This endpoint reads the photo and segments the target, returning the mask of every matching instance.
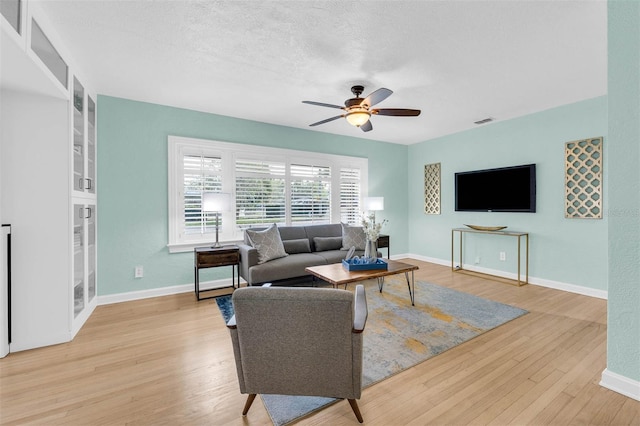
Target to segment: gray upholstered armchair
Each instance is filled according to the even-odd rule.
[[[230,328],[241,394],[249,394],[243,412],[245,416],[257,394],[305,395],[340,398],[348,400],[359,422],[363,421],[356,400],[361,397],[362,367],[362,336],[367,317],[367,308],[364,286],[357,285],[354,293],[343,290],[324,288],[251,287],[236,290],[233,295],[235,315],[226,326]]]

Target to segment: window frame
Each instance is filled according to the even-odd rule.
[[[222,192],[232,193],[232,207],[231,211],[221,213],[223,227],[219,231],[219,240],[226,243],[243,241],[242,231],[236,225],[235,209],[236,201],[236,186],[235,165],[237,159],[274,161],[285,163],[285,225],[291,225],[291,164],[301,165],[326,166],[331,167],[331,178],[330,223],[341,223],[341,169],[360,169],[360,207],[368,192],[368,159],[364,157],[355,157],[254,145],[168,135],[168,225],[169,231],[167,247],[171,253],[192,251],[194,247],[210,244],[215,240],[215,234],[180,235],[184,216],[184,178],[183,155],[219,156],[222,160]]]

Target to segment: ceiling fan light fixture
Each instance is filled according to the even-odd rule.
[[[364,132],[370,132],[373,128],[370,119],[371,115],[394,116],[419,116],[422,111],[413,109],[388,108],[378,109],[369,109],[373,106],[384,100],[393,93],[390,89],[382,88],[378,89],[362,99],[360,96],[364,88],[363,86],[352,86],[352,93],[356,96],[346,100],[343,106],[312,101],[302,101],[303,103],[320,106],[339,109],[344,111],[344,113],[310,124],[311,127],[334,121],[344,117],[349,124],[359,128]]]
[[[365,110],[358,110],[347,113],[346,120],[352,125],[356,127],[360,127],[368,121],[370,117],[370,113]]]

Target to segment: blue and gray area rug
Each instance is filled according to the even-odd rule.
[[[415,306],[411,306],[406,282],[402,276],[386,278],[383,293],[379,293],[375,280],[364,282],[369,313],[364,335],[363,387],[367,387],[413,366],[527,313],[525,310],[425,282],[416,282]],[[276,395],[261,395],[265,406],[275,426],[285,425],[337,401],[332,398],[308,397]],[[216,299],[225,322],[233,315],[231,296]]]

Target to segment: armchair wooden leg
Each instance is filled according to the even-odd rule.
[[[243,416],[247,414],[256,396],[256,394],[249,394],[244,407],[242,414]]]
[[[355,399],[348,399],[348,401],[359,423],[363,423],[363,419],[356,401]]]

